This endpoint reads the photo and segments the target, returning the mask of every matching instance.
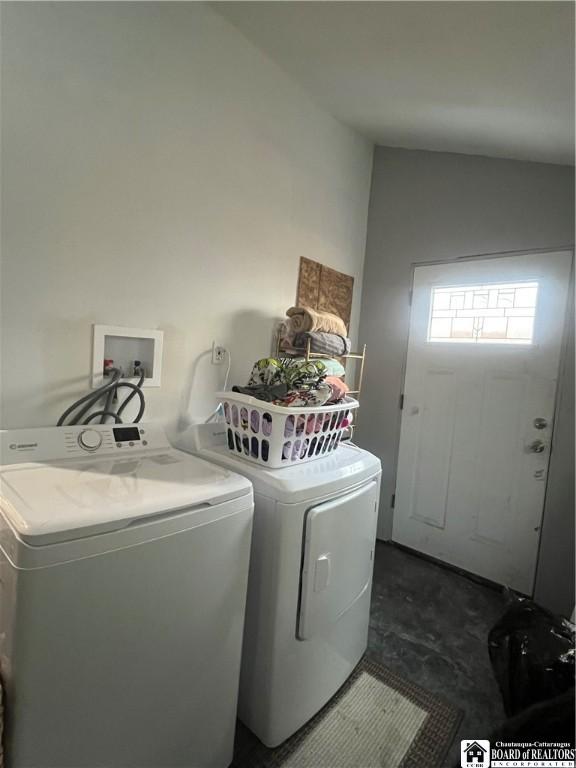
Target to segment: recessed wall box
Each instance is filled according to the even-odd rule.
[[[159,387],[161,383],[161,372],[163,337],[163,331],[119,326],[103,325],[93,325],[93,336],[92,389],[105,384],[104,367],[104,361],[110,359],[114,361],[114,366],[122,368],[126,378],[134,383],[138,382],[138,377],[131,377],[134,367],[134,361],[139,361],[147,374],[142,387]]]

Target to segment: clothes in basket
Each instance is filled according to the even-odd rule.
[[[328,368],[321,360],[310,361],[276,358],[265,358],[255,362],[247,386],[233,386],[232,391],[278,405],[292,407],[319,406],[339,401],[347,390],[342,386],[343,382],[327,381]]]

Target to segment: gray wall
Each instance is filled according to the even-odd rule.
[[[464,256],[566,246],[574,242],[574,168],[562,166],[503,160],[476,156],[378,147],[375,152],[370,205],[359,339],[368,345],[367,369],[357,432],[358,442],[381,458],[383,466],[379,537],[390,538],[392,517],[390,502],[394,490],[400,419],[398,401],[403,385],[403,373],[409,325],[409,296],[413,264],[453,259]],[[573,434],[574,366],[568,358],[564,360],[559,393],[559,413],[550,473],[536,591],[540,600],[555,610],[571,611],[574,600],[574,471]]]

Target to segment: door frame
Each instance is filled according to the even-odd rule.
[[[558,376],[554,399],[553,418],[550,441],[550,455],[544,491],[543,509],[538,541],[534,578],[531,597],[537,583],[543,530],[545,525],[550,467],[553,461],[555,443],[556,427],[562,382],[562,378],[566,368],[566,362],[569,331],[568,322],[571,316],[571,308],[576,300],[574,287],[575,281],[575,250],[574,245],[568,246],[526,249],[468,255],[445,259],[410,262],[410,276],[409,299],[410,310],[401,372],[402,388],[397,401],[401,403],[405,389],[412,306],[412,296],[415,272],[415,268],[481,260],[496,259],[533,254],[538,254],[566,252],[571,254],[571,264],[568,295],[564,312],[562,337],[558,369]],[[394,464],[394,484],[393,499],[395,499],[402,423],[402,415],[398,420],[395,437],[396,445]],[[392,504],[392,514],[390,518],[390,541],[392,541],[392,529],[396,510]],[[454,568],[449,564],[445,563],[445,567]]]

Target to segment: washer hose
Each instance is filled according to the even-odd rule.
[[[122,423],[121,415],[133,398],[138,396],[140,403],[139,410],[132,423],[138,423],[144,414],[145,406],[145,399],[141,388],[145,378],[145,372],[143,368],[139,369],[140,377],[137,384],[122,380],[123,372],[118,368],[107,369],[112,377],[110,381],[79,399],[66,409],[57,422],[57,426],[63,426],[68,418],[72,416],[68,425],[87,424],[99,417],[102,425],[107,418],[113,418],[116,423]],[[113,403],[117,398],[118,390],[123,387],[132,390],[118,408],[114,409]],[[105,397],[104,408],[92,413],[88,413]]]

